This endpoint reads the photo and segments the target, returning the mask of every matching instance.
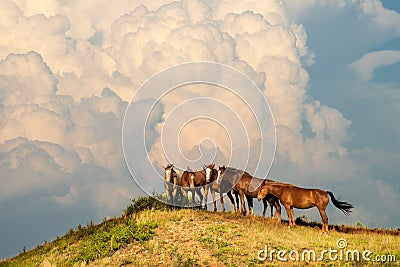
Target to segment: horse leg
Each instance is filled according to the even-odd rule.
[[[246,215],[247,211],[245,207],[244,193],[243,191],[239,191],[240,202],[241,206],[241,213],[244,215]]]
[[[270,217],[274,219],[277,217],[273,215],[273,211],[274,203],[273,199],[270,198],[268,201],[268,202],[270,206]],[[266,207],[265,208],[266,210]]]
[[[196,191],[193,187],[191,190],[192,199],[192,203],[191,206],[195,205],[195,191]]]
[[[222,212],[225,212],[224,201],[222,192],[219,192],[220,196],[220,201],[222,209]]]
[[[268,204],[266,198],[264,198],[263,201],[263,213],[262,214],[264,218],[265,216],[266,211]],[[272,209],[272,206],[271,207]]]
[[[217,208],[215,196],[215,191],[211,186],[211,191],[214,207],[214,212],[218,211],[217,210]]]
[[[291,209],[290,205],[286,204],[284,204],[284,206],[286,210],[288,218],[289,224],[290,227],[291,225],[291,221],[292,223],[291,218]]]
[[[177,194],[177,187],[175,186],[173,187],[172,200],[173,198],[172,202],[175,204],[176,204]]]
[[[185,205],[187,205],[189,200],[188,199],[188,190],[183,188],[182,187],[182,192],[184,197]]]
[[[197,191],[198,196],[199,194],[200,202],[200,210],[202,208],[203,198],[203,194],[201,193],[201,189],[200,187]]]
[[[237,211],[241,210],[240,209],[239,204],[239,195],[236,191],[235,195],[236,203]]]
[[[319,212],[322,219],[322,232],[328,232],[328,218],[326,214],[326,210],[322,208],[318,207]]]
[[[170,204],[171,200],[171,196],[172,198],[171,193],[169,188],[165,188],[167,189],[165,190],[166,192],[166,194],[167,202],[169,202]]]
[[[209,190],[209,187],[207,183],[204,188],[204,209],[207,210],[208,192]]]
[[[253,202],[253,197],[249,196],[246,195],[246,197],[248,205],[249,211],[249,215],[254,215]]]
[[[232,193],[233,192],[229,191],[227,193],[228,198],[229,198],[232,205],[233,211],[236,212],[237,210],[235,205],[235,201],[232,195]],[[219,194],[222,196],[222,193]],[[222,200],[222,197],[221,198]]]
[[[274,201],[274,205],[276,210],[274,217],[276,214],[278,218],[278,223],[281,223],[281,207],[279,203],[279,201]],[[271,208],[272,210],[272,205]]]
[[[169,183],[170,182],[164,181],[164,187],[166,196],[167,202],[172,202],[170,201],[171,199],[171,191]]]
[[[292,224],[294,227],[296,225],[294,217],[294,214],[293,207],[290,207],[291,216]]]

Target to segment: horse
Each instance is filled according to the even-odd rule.
[[[209,183],[211,182],[211,170],[214,166],[214,164],[210,164],[207,168],[204,164],[203,170],[192,171],[188,170],[183,172],[180,186],[181,185],[184,196],[188,201],[188,197],[187,193],[190,189],[192,193],[192,200],[194,203],[195,197],[195,193],[199,194],[200,200],[200,206],[202,206],[203,199],[203,195],[201,192],[201,188],[204,188],[204,209],[207,209],[207,200],[209,187]]]
[[[232,185],[231,187],[230,183],[224,183],[221,187],[221,185],[216,183],[216,179],[218,175],[218,171],[214,168],[215,164],[211,164],[207,166],[204,166],[205,170],[207,173],[208,177],[207,182],[208,180],[208,184],[212,184],[209,187],[212,194],[212,196],[214,207],[214,212],[218,211],[217,210],[215,194],[215,192],[219,192],[220,196],[220,200],[223,212],[225,211],[223,195],[223,193],[227,193],[228,196],[234,208],[234,210],[236,210],[235,205],[235,201],[232,196],[231,191]],[[238,204],[238,197],[236,193],[236,201]]]
[[[163,167],[165,171],[164,180],[164,187],[167,199],[168,202],[172,204],[173,203],[177,203],[178,199],[178,194],[180,193],[179,188],[179,187],[181,183],[182,172],[179,170],[175,170],[173,164],[170,163]]]
[[[232,191],[235,195],[237,199],[239,194],[241,206],[241,211],[244,216],[247,212],[244,203],[244,196],[246,196],[247,201],[249,208],[249,213],[254,215],[253,198],[257,198],[258,194],[260,190],[260,185],[266,181],[273,182],[272,180],[266,179],[262,179],[255,177],[251,176],[249,173],[232,168],[227,168],[221,165],[218,171],[218,176],[216,180],[216,184],[221,184],[225,180],[230,181],[232,186]],[[274,217],[278,217],[278,222],[281,222],[281,209],[278,198],[270,194],[268,194],[263,197],[263,215],[264,217],[269,202],[271,209],[271,218],[273,214],[273,206],[276,210]],[[233,203],[231,196],[230,197],[228,192],[228,197],[230,198],[232,203]],[[239,208],[237,200],[237,210]],[[234,211],[236,208],[234,205]]]
[[[326,208],[329,202],[329,195],[335,207],[342,211],[346,216],[353,210],[353,205],[343,201],[338,201],[330,191],[324,191],[320,189],[308,189],[299,187],[292,185],[287,185],[280,183],[272,183],[264,182],[262,185],[257,197],[260,200],[264,198],[267,194],[271,194],[277,197],[284,206],[288,216],[289,222],[289,226],[295,225],[293,208],[306,209],[317,206],[322,220],[322,232],[328,232],[328,218],[326,214]]]

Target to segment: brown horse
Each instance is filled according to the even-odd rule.
[[[272,180],[267,180],[254,177],[249,174],[249,173],[231,168],[227,168],[223,166],[218,169],[218,176],[216,180],[216,184],[220,184],[225,181],[229,181],[232,186],[232,191],[236,196],[236,198],[238,194],[240,198],[241,207],[241,211],[244,216],[247,212],[244,203],[244,196],[246,196],[250,214],[254,214],[253,202],[253,198],[257,198],[259,192],[262,184],[266,181],[273,182]],[[269,202],[271,209],[271,217],[273,213],[273,206],[276,210],[274,217],[277,216],[280,223],[281,219],[281,209],[278,198],[271,194],[267,194],[262,198],[264,206],[263,215],[265,217],[265,212]],[[252,188],[251,183],[259,186]],[[234,205],[231,197],[228,192],[228,197],[230,198],[233,205]],[[233,208],[236,210],[236,207]]]
[[[278,198],[285,207],[289,221],[289,226],[295,225],[293,208],[306,209],[317,206],[322,219],[322,232],[328,232],[328,218],[326,214],[326,208],[329,202],[329,195],[335,207],[339,208],[346,216],[353,210],[353,205],[346,202],[338,201],[331,192],[318,189],[308,189],[297,187],[297,186],[279,183],[272,183],[264,182],[262,185],[257,197],[260,200],[264,198],[267,194],[272,194]]]
[[[214,207],[214,212],[218,211],[217,210],[215,192],[218,192],[220,196],[220,201],[223,213],[225,211],[223,194],[226,193],[228,196],[233,206],[234,211],[236,211],[235,202],[233,198],[231,188],[232,190],[232,185],[228,182],[227,184],[224,180],[223,183],[217,183],[216,180],[218,176],[218,170],[214,169],[215,164],[211,164],[207,166],[205,166],[205,170],[209,175],[208,182],[210,190],[211,190]],[[238,203],[238,197],[237,193],[235,193],[236,199],[236,203]]]
[[[208,167],[204,166],[203,170],[193,171],[188,170],[183,172],[180,185],[181,185],[184,196],[188,201],[188,196],[187,192],[190,190],[192,193],[192,198],[193,204],[195,199],[195,193],[199,194],[200,202],[200,206],[202,206],[203,198],[203,194],[201,193],[201,189],[204,188],[204,209],[207,209],[207,200],[209,188],[209,184],[211,180],[211,174]],[[209,166],[212,168],[215,166],[211,163]]]

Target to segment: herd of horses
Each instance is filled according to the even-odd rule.
[[[172,205],[176,204],[180,196],[187,203],[189,203],[189,196],[188,192],[191,192],[192,203],[195,203],[195,194],[199,195],[201,208],[204,200],[204,208],[207,209],[207,202],[208,192],[211,191],[214,207],[214,211],[217,211],[216,198],[215,194],[218,193],[222,211],[225,211],[223,195],[227,195],[235,212],[239,212],[239,198],[240,200],[240,211],[245,216],[247,212],[244,198],[246,198],[250,214],[254,214],[253,201],[253,197],[263,202],[263,215],[264,217],[269,202],[271,209],[271,216],[280,223],[281,221],[281,203],[286,210],[289,222],[289,226],[295,225],[293,208],[304,209],[317,207],[322,219],[322,232],[328,232],[328,218],[326,214],[326,208],[329,202],[329,195],[334,205],[346,215],[352,211],[353,205],[346,202],[337,200],[331,192],[318,189],[308,189],[299,187],[295,185],[266,179],[257,178],[244,171],[229,167],[224,166],[220,166],[216,169],[214,164],[204,165],[203,169],[194,171],[189,169],[184,171],[174,168],[174,164],[169,164],[164,167],[165,174],[164,177],[164,185],[167,201]],[[275,207],[275,214],[272,212]]]

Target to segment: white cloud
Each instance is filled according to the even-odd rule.
[[[83,165],[92,164],[114,171],[122,160],[119,141],[121,123],[125,105],[123,100],[129,100],[135,89],[149,76],[168,66],[187,61],[200,60],[218,61],[238,68],[255,80],[262,89],[272,108],[278,128],[278,157],[288,153],[294,164],[303,169],[311,167],[302,159],[312,157],[314,162],[311,169],[317,172],[320,164],[329,165],[332,152],[341,159],[345,149],[337,150],[346,139],[346,131],[348,123],[338,111],[315,102],[307,102],[306,88],[310,78],[302,65],[302,58],[310,55],[307,46],[307,37],[303,27],[291,22],[280,1],[245,3],[236,0],[229,3],[207,3],[203,1],[189,2],[155,3],[150,6],[121,2],[119,7],[126,7],[124,14],[121,9],[106,14],[101,18],[91,10],[93,3],[60,5],[54,2],[41,6],[34,6],[20,0],[17,6],[7,2],[14,11],[5,14],[4,24],[7,38],[0,50],[0,55],[5,59],[1,62],[2,84],[6,89],[2,96],[2,141],[20,137],[54,143],[77,153]],[[164,99],[164,111],[150,119],[159,123],[176,104],[185,98]],[[230,149],[222,135],[215,135],[213,140],[224,154],[222,158],[229,158]],[[304,142],[302,120],[307,120],[316,135],[315,139]],[[239,102],[211,90],[207,92],[237,109]],[[250,141],[257,145],[260,137],[255,134],[258,126],[249,124]],[[204,138],[205,134],[185,136],[187,144],[195,144]],[[97,32],[102,32],[96,45],[86,41]],[[188,92],[188,97],[199,96],[199,90],[195,88]],[[159,148],[160,139],[155,138],[154,149]],[[183,146],[185,150],[192,151],[193,145]],[[160,128],[155,128],[154,134],[160,134]],[[17,41],[22,33],[24,42]],[[21,55],[8,55],[11,51]],[[71,194],[80,190],[72,189]],[[22,96],[17,98],[16,92]]]
[[[1,150],[2,160],[0,165],[2,176],[10,179],[2,179],[2,202],[17,198],[28,198],[42,192],[45,197],[57,199],[74,191],[77,182],[82,185],[78,191],[82,194],[87,194],[87,190],[94,187],[103,187],[108,183],[110,188],[117,186],[110,184],[116,181],[120,184],[129,183],[125,176],[121,181],[115,180],[119,174],[124,173],[123,157],[118,136],[121,136],[121,126],[126,104],[111,89],[104,89],[100,96],[83,97],[80,102],[76,103],[71,96],[57,95],[57,78],[39,54],[34,51],[27,54],[10,55],[0,63],[0,71],[1,103],[0,116],[1,120],[0,129]],[[109,207],[107,212],[111,212],[119,205],[125,202],[122,196],[128,197],[128,191],[121,188],[115,191],[125,192],[118,197],[108,199]],[[97,210],[99,194],[105,194],[104,190],[96,190],[86,203]],[[98,180],[100,173],[104,178]]]
[[[36,196],[44,194],[45,202],[68,207],[91,209],[98,216],[119,213],[128,198],[139,191],[131,181],[124,162],[121,145],[121,130],[123,117],[127,103],[142,82],[165,67],[184,62],[197,60],[216,61],[235,67],[254,80],[270,103],[277,126],[277,159],[272,172],[295,183],[339,185],[360,175],[371,177],[372,170],[357,161],[361,156],[346,147],[351,123],[340,111],[311,98],[308,93],[310,78],[305,66],[314,64],[314,53],[308,49],[306,28],[293,20],[321,6],[320,17],[328,13],[334,18],[345,11],[353,10],[365,24],[379,30],[379,37],[365,33],[371,40],[387,40],[397,29],[398,14],[386,10],[377,1],[303,1],[301,5],[296,1],[176,1],[152,1],[144,5],[142,1],[117,0],[110,9],[109,1],[65,1],[47,0],[38,4],[20,0],[0,1],[0,132],[1,203],[9,203],[17,198],[34,201]],[[189,87],[165,97],[151,115],[146,133],[150,154],[160,164],[164,164],[160,135],[164,121],[175,106],[191,98],[206,95],[222,101],[244,118],[252,145],[256,146],[260,143],[257,126],[251,121],[248,109],[242,107],[240,99],[211,87]],[[210,136],[217,146],[218,160],[227,161],[231,153],[245,153],[245,144],[231,149],[227,135],[219,125],[199,121],[183,130],[181,144],[185,154],[192,157],[198,156],[197,143]],[[380,51],[366,54],[350,66],[367,80],[371,79],[375,69],[400,61],[398,51]],[[227,118],[228,113],[211,105],[193,104],[192,108],[203,109]],[[139,173],[146,179],[146,155],[134,154],[138,159]],[[142,129],[132,128],[132,143],[143,143],[139,133]],[[202,144],[203,152],[214,152],[213,147]],[[388,186],[382,181],[379,192],[388,192]],[[148,101],[137,103],[146,109]],[[189,131],[195,127],[205,130],[197,132]],[[238,132],[237,124],[232,126],[233,132]],[[261,109],[257,105],[251,108],[257,111]],[[345,188],[349,194],[353,188]],[[184,115],[194,114],[188,110]],[[10,181],[2,177],[13,177]]]
[[[55,144],[35,141],[32,142],[25,139],[18,138],[8,141],[1,146],[2,158],[0,164],[0,172],[2,173],[1,186],[1,196],[0,203],[17,197],[18,196],[43,194],[46,195],[51,194],[51,192],[59,192],[68,188],[69,177],[68,173],[75,171],[79,162],[79,157],[73,152],[64,150],[61,146]]]
[[[386,9],[383,5],[381,1],[373,0],[367,1],[360,1],[360,5],[365,15],[372,17],[375,22],[383,28],[389,28],[398,34],[400,34],[400,14],[390,9]]]
[[[375,51],[364,54],[362,57],[349,65],[360,77],[364,82],[369,81],[373,79],[375,70],[381,67],[389,66],[396,63],[400,61],[400,50],[382,50],[380,51]]]

